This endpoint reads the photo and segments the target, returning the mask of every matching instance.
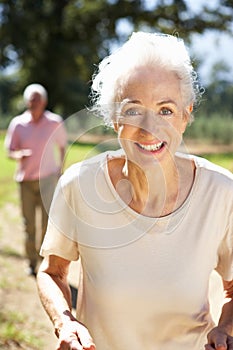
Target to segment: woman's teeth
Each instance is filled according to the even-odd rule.
[[[160,147],[162,147],[164,143],[162,142],[158,142],[160,143],[147,145],[143,144],[138,143],[140,144],[138,144],[140,148],[144,149],[142,150],[151,151],[156,151],[160,149],[162,148]]]

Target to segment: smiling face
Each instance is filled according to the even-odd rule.
[[[163,161],[168,155],[173,156],[180,144],[182,137],[187,125],[187,118],[184,112],[185,108],[183,103],[180,87],[180,82],[175,73],[170,72],[162,68],[146,67],[141,67],[127,78],[121,88],[120,102],[122,101],[119,115],[115,124],[115,129],[118,133],[120,143],[125,151],[127,158],[139,164],[144,165],[152,161]],[[185,109],[191,111],[191,106]]]

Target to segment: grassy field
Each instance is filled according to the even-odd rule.
[[[233,152],[229,152],[229,153],[209,154],[204,154],[201,156],[210,160],[210,161],[219,165],[225,168],[231,170],[229,171],[233,172]]]

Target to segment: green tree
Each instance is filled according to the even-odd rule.
[[[218,9],[210,9],[206,6],[198,13],[193,13],[189,7],[187,1],[181,0],[161,0],[155,1],[135,0],[19,0],[2,0],[0,6],[0,69],[3,70],[8,66],[17,62],[20,64],[17,81],[13,83],[15,95],[19,96],[26,85],[33,82],[41,82],[49,91],[49,107],[61,113],[66,117],[82,108],[88,103],[87,99],[90,85],[90,79],[94,71],[95,66],[109,51],[112,46],[124,41],[129,33],[121,31],[120,23],[127,23],[133,30],[154,30],[172,34],[176,33],[187,40],[193,32],[201,33],[208,29],[216,29],[229,32],[233,10],[232,1],[222,0]]]
[[[209,83],[205,90],[205,93],[200,108],[199,115],[206,118],[220,117],[221,118],[233,118],[233,98],[232,100],[233,92],[233,88],[230,67],[226,64],[222,62],[216,62],[212,67],[210,72]]]

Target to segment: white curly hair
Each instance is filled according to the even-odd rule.
[[[121,81],[132,71],[143,66],[159,66],[175,73],[180,80],[182,95],[185,107],[189,106],[191,103],[195,104],[198,100],[202,93],[198,83],[197,75],[193,68],[189,54],[182,39],[172,35],[155,33],[135,32],[123,46],[109,56],[103,59],[100,63],[97,70],[93,75],[91,92],[90,97],[92,105],[91,110],[104,118],[105,124],[112,125],[114,115],[116,108],[116,104],[120,103],[120,92]],[[193,116],[190,113],[189,122],[192,121]]]

